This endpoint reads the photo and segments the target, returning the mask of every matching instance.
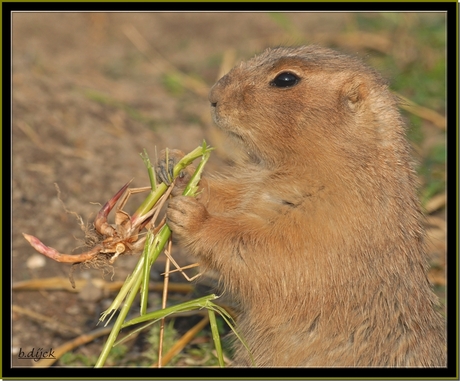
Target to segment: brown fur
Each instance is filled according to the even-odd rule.
[[[243,146],[248,156],[232,169],[231,175],[203,179],[200,200],[179,196],[170,201],[167,218],[174,234],[203,265],[220,273],[225,286],[241,304],[242,313],[238,320],[239,329],[247,342],[257,366],[446,366],[446,346],[443,320],[435,310],[438,303],[427,279],[422,216],[415,190],[416,184],[403,124],[394,98],[379,75],[356,59],[316,46],[270,49],[235,68],[215,84],[210,93],[213,117],[218,127],[225,131]],[[297,85],[287,88],[271,87],[270,82],[281,72],[295,73],[300,79]],[[235,366],[249,366],[252,362],[243,346],[237,344]]]

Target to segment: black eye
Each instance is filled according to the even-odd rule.
[[[286,88],[291,87],[297,84],[300,80],[300,78],[296,75],[292,73],[288,72],[283,72],[279,74],[278,74],[270,84],[272,86],[283,88]]]

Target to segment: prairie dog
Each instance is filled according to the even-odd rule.
[[[243,346],[236,341],[235,366],[420,366],[425,367],[446,366],[446,343],[444,321],[435,309],[439,302],[428,281],[422,217],[416,193],[416,177],[411,165],[410,150],[405,137],[405,127],[397,108],[397,103],[382,78],[359,60],[319,46],[270,49],[231,70],[214,85],[209,94],[212,115],[216,125],[241,145],[247,153],[227,174],[204,177],[201,182],[202,191],[198,199],[178,196],[170,200],[167,212],[168,223],[180,243],[206,267],[219,272],[224,286],[240,304],[242,312],[237,321],[239,329],[249,346],[254,364]]]

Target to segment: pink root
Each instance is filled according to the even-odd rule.
[[[65,263],[77,263],[86,261],[91,259],[97,254],[98,254],[101,248],[97,246],[88,252],[83,253],[74,255],[68,254],[64,254],[60,253],[56,250],[43,244],[39,239],[33,236],[23,233],[23,235],[25,238],[36,251],[58,262]]]

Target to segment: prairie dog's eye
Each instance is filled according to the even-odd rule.
[[[279,74],[278,74],[270,84],[272,86],[278,87],[281,88],[286,88],[294,86],[300,81],[300,78],[296,75],[290,72],[283,72]]]

